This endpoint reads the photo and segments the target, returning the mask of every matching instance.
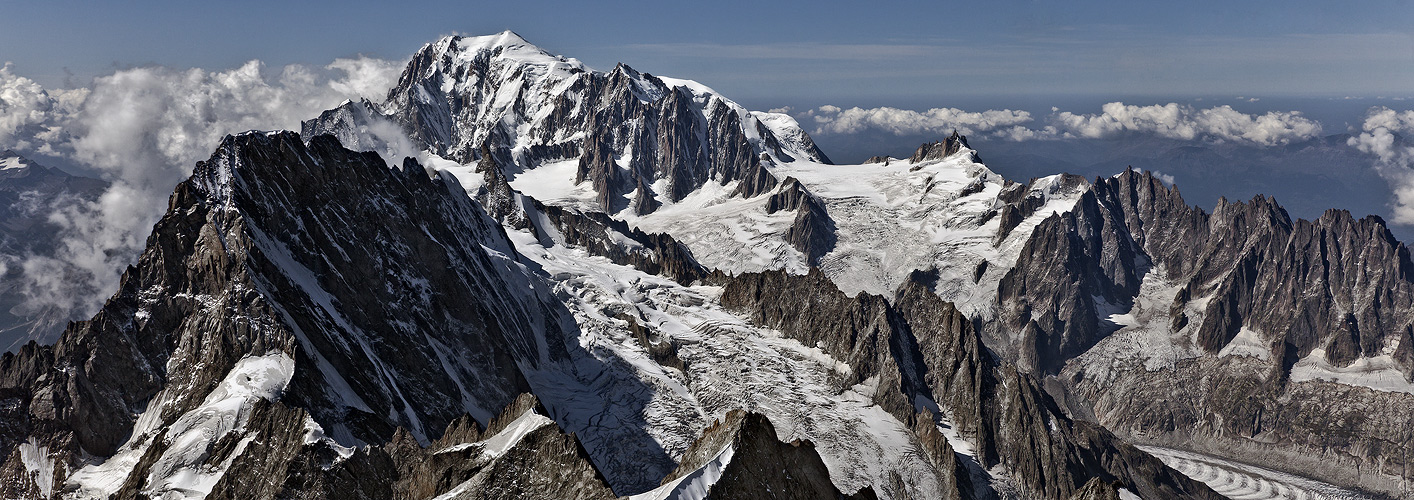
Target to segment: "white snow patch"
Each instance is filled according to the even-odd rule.
[[[1345,367],[1337,367],[1330,364],[1326,359],[1325,349],[1314,349],[1309,355],[1297,361],[1291,370],[1290,377],[1291,382],[1300,382],[1318,380],[1370,388],[1378,391],[1414,394],[1414,385],[1406,381],[1402,372],[1397,368],[1397,364],[1390,354],[1359,358],[1352,365]]]
[[[498,457],[502,455],[531,432],[547,425],[555,425],[552,420],[534,411],[527,411],[516,419],[501,432],[492,437],[481,442],[483,449],[482,457]]]
[[[47,447],[38,445],[35,438],[31,437],[25,442],[19,445],[20,456],[25,468],[32,476],[43,497],[48,497],[52,494],[55,462],[49,455]]]
[[[1165,278],[1167,272],[1160,266],[1156,266],[1143,275],[1139,293],[1127,311],[1097,299],[1097,306],[1101,309],[1100,316],[1106,320],[1100,325],[1116,329],[1084,353],[1069,362],[1082,364],[1086,374],[1104,383],[1126,370],[1130,364],[1140,363],[1146,371],[1155,371],[1172,367],[1180,360],[1201,356],[1202,352],[1183,331],[1172,332],[1169,309],[1182,286]],[[1190,318],[1195,317],[1191,301],[1187,309]]]
[[[734,447],[728,444],[713,460],[691,473],[653,490],[642,494],[630,496],[627,500],[706,500],[711,488],[720,478],[724,470],[730,463],[734,455]]]
[[[11,157],[0,158],[0,170],[20,169],[26,167],[28,164],[21,158],[17,156],[9,156]]]
[[[151,497],[170,498],[204,498],[252,437],[247,435],[224,460],[218,463],[209,463],[211,447],[228,434],[242,432],[255,402],[262,399],[273,401],[279,398],[293,376],[294,360],[282,351],[259,356],[251,356],[241,359],[199,406],[187,412],[166,428],[164,442],[166,449],[150,468],[144,493]],[[121,447],[119,453],[102,463],[81,468],[70,477],[69,482],[78,488],[78,496],[105,497],[115,494],[155,438],[154,426],[150,415],[160,413],[165,394],[159,394],[140,418],[129,441]],[[133,440],[143,440],[141,445],[134,444]]]
[[[1235,355],[1253,357],[1265,361],[1269,361],[1271,357],[1271,351],[1267,342],[1263,341],[1259,332],[1243,326],[1235,337],[1219,352],[1218,356],[1223,357]]]

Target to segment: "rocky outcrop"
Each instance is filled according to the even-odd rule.
[[[688,248],[665,233],[646,233],[599,212],[582,212],[569,208],[541,204],[535,201],[535,207],[550,224],[563,243],[586,249],[590,254],[607,257],[614,263],[630,266],[648,273],[666,276],[684,284],[691,284],[706,277],[709,271],[695,260]],[[542,234],[549,234],[548,228],[536,228]]]
[[[966,138],[954,130],[952,135],[941,141],[925,143],[918,148],[910,158],[910,162],[915,164],[930,160],[943,159],[958,153],[964,148],[971,149],[967,143]],[[981,163],[980,157],[974,152],[970,161]]]
[[[525,394],[513,402],[479,434],[460,439],[448,439],[454,435],[450,428],[442,439],[424,448],[404,434],[384,447],[399,471],[398,479],[392,483],[393,498],[409,500],[431,498],[450,493],[456,498],[475,499],[508,498],[615,498],[575,436],[562,433],[533,396]]]
[[[836,242],[834,221],[829,216],[822,201],[809,192],[807,188],[793,177],[788,177],[781,185],[779,189],[767,199],[766,210],[768,214],[783,211],[796,211],[796,216],[785,236],[786,241],[806,256],[807,262],[811,265],[817,265],[820,258],[834,249]]]
[[[1055,373],[1067,359],[1083,352],[1100,340],[1103,334],[1100,325],[1099,305],[1118,305],[1122,311],[1139,291],[1141,261],[1113,206],[1103,206],[1099,197],[1087,191],[1070,212],[1052,215],[1038,225],[1013,266],[998,284],[998,300],[1002,305],[996,327],[1021,334],[1014,358],[1021,369]]]
[[[935,401],[962,433],[976,442],[976,458],[985,469],[1000,464],[1029,495],[1038,498],[1068,498],[1092,476],[1116,478],[1148,498],[1220,498],[1208,488],[1164,466],[1159,460],[1122,442],[1098,425],[1069,419],[1031,377],[995,360],[983,345],[971,322],[914,278],[901,287],[892,304],[881,297],[864,293],[848,298],[817,270],[801,277],[779,272],[739,275],[726,281],[721,303],[760,324],[777,330],[808,345],[814,345],[854,368],[844,385],[878,376],[880,385],[873,398],[882,407],[905,422],[915,418],[917,400]],[[938,472],[955,475],[954,468]]]
[[[733,409],[722,421],[714,422],[686,452],[679,467],[662,481],[664,485],[670,487],[696,483],[705,486],[706,499],[868,499],[877,498],[872,489],[867,487],[850,495],[841,493],[830,480],[828,470],[810,441],[783,442],[778,439],[774,427],[765,416]],[[713,474],[717,476],[714,481],[709,477]]]
[[[1071,500],[1120,500],[1119,492],[1117,487],[1097,477],[1089,480],[1084,487],[1071,496]]]
[[[1065,192],[1089,186],[1083,177],[1067,174],[1060,174],[1057,179],[1043,187],[1038,185],[1039,178],[1024,184],[1008,181],[997,197],[999,224],[994,240],[998,244],[1006,239],[1015,228],[1024,220],[1033,215],[1046,204],[1047,198],[1045,190],[1050,189]],[[965,193],[971,190],[964,190]]]
[[[1053,216],[1038,226],[999,289],[1002,327],[1024,332],[998,348],[1026,368],[1052,374],[1118,326],[1100,324],[1105,315],[1128,310],[1145,275],[1179,285],[1164,325],[1177,338],[1190,338],[1200,356],[1156,373],[1137,366],[1106,375],[1075,365],[1060,374],[1081,402],[1075,414],[1090,415],[1123,434],[1173,446],[1200,447],[1212,453],[1283,468],[1302,460],[1271,457],[1322,456],[1325,464],[1313,463],[1309,468],[1332,482],[1385,491],[1401,470],[1385,444],[1403,439],[1396,421],[1339,420],[1329,413],[1332,404],[1375,415],[1408,404],[1404,395],[1316,382],[1292,383],[1291,371],[1298,361],[1344,367],[1361,359],[1389,354],[1406,381],[1414,370],[1409,357],[1394,356],[1414,322],[1414,288],[1408,249],[1394,238],[1376,216],[1357,220],[1344,211],[1330,210],[1315,221],[1292,220],[1274,200],[1260,196],[1244,204],[1221,200],[1211,214],[1186,204],[1178,191],[1146,173],[1131,170],[1097,182],[1070,214]],[[1371,464],[1380,473],[1350,477],[1329,464]],[[1241,334],[1247,350],[1243,356],[1218,356]]]

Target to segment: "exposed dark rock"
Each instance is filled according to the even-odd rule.
[[[1039,225],[999,291],[1005,325],[1023,333],[1001,349],[1024,366],[1051,373],[1107,333],[1096,329],[1095,299],[1125,306],[1137,292],[1137,277],[1159,271],[1167,281],[1182,284],[1169,311],[1171,328],[1188,330],[1204,352],[1218,354],[1245,328],[1272,354],[1261,362],[1216,358],[1162,372],[1168,381],[1141,369],[1121,372],[1126,389],[1117,388],[1114,376],[1090,381],[1080,367],[1059,378],[1078,382],[1079,399],[1094,402],[1093,415],[1109,428],[1171,444],[1202,443],[1207,451],[1278,467],[1291,467],[1293,449],[1327,455],[1332,463],[1378,463],[1384,474],[1402,474],[1388,464],[1399,461],[1374,443],[1402,440],[1386,428],[1320,416],[1332,384],[1289,383],[1289,369],[1321,348],[1327,362],[1340,367],[1373,354],[1406,334],[1414,318],[1414,290],[1408,249],[1391,236],[1377,217],[1354,220],[1347,212],[1333,210],[1314,221],[1292,220],[1274,200],[1260,196],[1244,204],[1221,200],[1211,214],[1185,204],[1178,192],[1147,173],[1132,171],[1098,181],[1069,215],[1051,218]],[[1327,466],[1313,468],[1326,480],[1376,489],[1390,488],[1374,473],[1353,479]],[[1358,395],[1350,403],[1373,413],[1401,404],[1401,395]],[[1407,354],[1395,361],[1407,378],[1414,366]],[[1366,389],[1348,388],[1338,393],[1350,395]],[[1117,401],[1101,389],[1125,395]],[[1195,313],[1192,303],[1207,304]]]
[[[662,480],[665,485],[690,474],[713,461],[727,449],[731,449],[731,457],[717,481],[711,484],[706,498],[725,500],[732,499],[868,499],[877,498],[872,489],[867,488],[849,495],[843,494],[830,481],[829,472],[809,441],[781,442],[768,418],[763,415],[734,410],[721,421],[716,422],[686,451],[679,468]]]
[[[974,438],[982,467],[1003,465],[1029,494],[1037,498],[1068,498],[1092,476],[1116,478],[1134,486],[1141,496],[1161,498],[1219,498],[1212,490],[1164,466],[1160,461],[1120,441],[1100,426],[1067,418],[1032,377],[997,361],[983,345],[971,322],[916,279],[903,284],[892,303],[864,292],[850,299],[816,270],[802,277],[779,272],[751,273],[730,278],[723,289],[722,303],[760,324],[775,329],[808,345],[816,345],[854,368],[852,382],[875,375],[881,378],[875,401],[903,422],[915,418],[914,402],[919,397],[930,399],[950,413],[961,434]]]
[[[965,136],[961,136],[955,129],[953,134],[943,141],[925,143],[918,148],[910,158],[910,162],[914,163],[918,163],[929,160],[942,159],[957,153],[964,148],[970,148],[966,141]],[[975,162],[980,162],[980,158],[974,152],[972,159]]]
[[[474,198],[484,206],[489,214],[506,226],[518,229],[530,229],[545,245],[568,244],[583,248],[591,254],[609,258],[614,263],[631,266],[650,274],[660,274],[685,284],[690,284],[704,277],[707,272],[692,256],[688,249],[669,235],[658,233],[645,233],[603,213],[597,212],[586,213],[572,208],[543,204],[512,189],[503,171],[504,167],[489,156],[482,156],[477,169],[483,173],[485,181]],[[549,235],[553,233],[563,240],[556,242]],[[551,227],[539,227],[547,220]]]
[[[1084,487],[1071,496],[1071,500],[1120,500],[1118,488],[1114,485],[1096,477],[1089,480]]]
[[[1046,204],[1046,196],[1042,193],[1033,191],[1037,184],[1038,179],[1033,179],[1025,185],[1008,181],[998,195],[1000,223],[994,241],[1000,244],[1024,220],[1029,217]],[[1087,186],[1084,178],[1068,174],[1062,174],[1054,189],[1061,191],[1070,191]],[[978,192],[983,188],[980,177],[965,189],[963,193]]]
[[[29,435],[47,447],[65,472],[75,470],[84,456],[110,456],[126,440],[141,409],[159,412],[164,426],[196,407],[242,357],[282,353],[294,360],[294,372],[279,401],[297,411],[269,413],[303,445],[305,415],[331,432],[374,443],[387,442],[396,427],[409,428],[417,440],[430,439],[473,406],[500,407],[528,388],[517,363],[534,366],[541,353],[564,357],[561,344],[540,345],[528,333],[558,331],[554,302],[526,303],[506,291],[533,288],[530,283],[507,284],[509,262],[494,261],[485,248],[515,256],[501,229],[452,180],[429,177],[423,168],[389,169],[375,154],[346,151],[330,136],[313,137],[307,145],[294,133],[253,133],[227,138],[210,160],[198,164],[192,177],[178,186],[139,263],[124,274],[119,290],[91,320],[72,324],[55,346],[32,346],[0,358],[0,389],[24,404]],[[132,437],[152,442],[144,456],[156,457],[177,444],[160,435]],[[205,460],[218,464],[235,443],[217,438]],[[266,467],[290,467],[299,456],[271,450]],[[230,467],[266,456],[251,444]],[[16,443],[8,440],[0,456],[12,457]],[[436,349],[444,350],[458,362],[442,363]],[[332,389],[335,376],[346,389]],[[150,405],[161,390],[163,401]]]
[[[621,208],[627,183],[616,162],[612,140],[603,136],[599,128],[592,128],[593,132],[589,136],[579,160],[575,183],[590,181],[598,195],[596,199],[605,212],[615,213]]]
[[[818,263],[819,258],[833,250],[836,243],[835,228],[834,222],[829,216],[822,201],[811,193],[799,181],[792,177],[788,177],[779,190],[768,198],[766,206],[767,214],[790,209],[796,211],[796,216],[786,235],[786,241],[806,256],[809,264],[814,265]]]
[[[631,334],[635,339],[648,353],[655,362],[665,367],[675,368],[686,373],[686,364],[678,357],[676,344],[653,333],[650,329],[644,326],[631,316],[622,313],[614,316],[618,319],[627,323]]]
[[[535,209],[541,212],[567,244],[584,248],[591,254],[607,257],[615,263],[634,267],[647,273],[668,276],[681,283],[690,284],[704,277],[708,271],[698,263],[687,248],[667,234],[657,233],[645,233],[605,214],[594,212],[585,213],[570,208],[534,203]],[[546,228],[539,228],[542,235]],[[623,244],[624,239],[632,243]]]
[[[1019,363],[1020,368],[1054,373],[1069,357],[1082,353],[1102,337],[1097,310],[1097,299],[1112,304],[1128,304],[1139,291],[1141,263],[1134,252],[1134,245],[1111,207],[1104,206],[1093,193],[1086,192],[1070,212],[1052,215],[1039,224],[1023,249],[1015,265],[1002,279],[998,288],[998,299],[1002,306],[997,329],[1035,333],[1035,344],[1024,342],[1016,348],[1019,353],[1017,359],[1034,360],[1035,364]]]

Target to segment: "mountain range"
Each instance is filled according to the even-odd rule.
[[[1126,168],[1107,178],[1057,174],[1022,180],[1004,179],[958,133],[921,145],[908,159],[881,156],[859,165],[835,165],[789,115],[750,111],[696,82],[641,73],[624,64],[602,73],[506,33],[479,37],[450,36],[423,46],[382,101],[349,101],[303,123],[301,130],[228,135],[175,189],[143,252],[97,315],[68,325],[52,344],[32,341],[0,358],[0,496],[8,498],[1147,498],[1397,498],[1408,493],[1414,389],[1414,268],[1407,248],[1377,219],[1333,210],[1312,221],[1294,218],[1267,196],[1200,209],[1154,173]],[[35,191],[4,176],[1,193]],[[67,180],[74,193],[96,188]]]

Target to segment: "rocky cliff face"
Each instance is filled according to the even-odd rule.
[[[1260,196],[1247,203],[1220,202],[1212,214],[1187,205],[1178,192],[1150,175],[1131,170],[1112,178],[1099,180],[1072,213],[1052,217],[1039,226],[999,293],[1007,327],[1023,332],[1017,339],[1019,363],[1040,372],[1058,372],[1083,397],[1076,411],[1121,432],[1173,445],[1218,450],[1275,467],[1298,462],[1302,453],[1325,457],[1326,464],[1311,464],[1323,477],[1376,490],[1388,490],[1403,468],[1393,450],[1403,438],[1403,418],[1386,416],[1389,408],[1406,408],[1410,399],[1401,393],[1321,383],[1318,379],[1340,380],[1344,368],[1358,362],[1408,382],[1414,371],[1401,350],[1414,312],[1408,251],[1374,216],[1357,221],[1344,211],[1329,211],[1316,221],[1293,220],[1273,200]],[[1137,364],[1105,362],[1121,368],[1098,370],[1093,365],[1140,331],[1154,331],[1163,337],[1148,349],[1177,354],[1138,354]],[[1134,301],[1161,302],[1140,319],[1112,320],[1109,315],[1138,311]],[[1331,463],[1365,464],[1373,470],[1356,476]],[[1352,420],[1330,413],[1335,407],[1371,416]],[[1372,382],[1348,376],[1341,381],[1358,387]],[[1152,293],[1142,291],[1141,281],[1154,284]],[[1074,360],[1093,345],[1097,353]]]
[[[951,136],[942,141],[929,142],[921,145],[909,159],[913,163],[921,163],[927,160],[942,159],[953,155],[965,148],[971,149],[964,137],[954,130]],[[981,163],[980,157],[973,153],[972,161]],[[873,157],[868,163],[876,163]]]
[[[809,345],[816,345],[855,369],[843,385],[878,377],[875,402],[902,420],[916,419],[915,412],[932,404],[950,418],[935,423],[970,437],[977,447],[971,456],[983,469],[1001,465],[1026,494],[1040,498],[1068,498],[1094,476],[1117,478],[1146,496],[1169,498],[1220,498],[1208,488],[1167,468],[1156,459],[1128,445],[1096,425],[1067,418],[1033,378],[993,359],[969,321],[927,288],[922,278],[910,280],[898,291],[893,303],[867,293],[849,298],[817,271],[801,277],[774,272],[736,276],[725,284],[722,305],[739,310],[749,318]],[[940,460],[944,475],[955,476],[956,471]]]
[[[662,490],[689,497],[696,493],[706,493],[702,498],[721,499],[868,499],[877,498],[872,489],[867,487],[853,494],[845,495],[829,481],[829,472],[809,441],[781,442],[777,436],[775,428],[764,415],[737,410],[728,413],[724,420],[716,422],[687,450],[679,468],[664,479]]]
[[[817,266],[820,258],[834,249],[837,241],[834,222],[830,217],[822,201],[810,193],[808,189],[793,177],[788,177],[776,192],[767,199],[766,213],[770,214],[782,211],[794,211],[796,216],[785,236],[786,241],[806,256],[807,262]]]
[[[331,137],[314,138],[307,146],[293,133],[252,133],[230,138],[176,190],[139,263],[125,273],[120,290],[92,320],[73,324],[55,346],[31,345],[0,360],[0,381],[11,409],[4,467],[13,472],[33,467],[18,451],[21,439],[43,449],[53,475],[49,490],[87,495],[160,495],[189,482],[186,470],[199,470],[201,488],[220,488],[226,471],[249,467],[290,471],[302,455],[335,464],[358,444],[387,442],[400,427],[415,441],[428,442],[463,414],[485,421],[528,387],[521,370],[563,356],[554,307],[518,267],[502,229],[446,177],[431,177],[416,164],[389,170],[376,155],[345,150]],[[281,440],[257,440],[258,435],[284,435],[301,453],[269,453]],[[5,481],[12,497],[33,483]]]

